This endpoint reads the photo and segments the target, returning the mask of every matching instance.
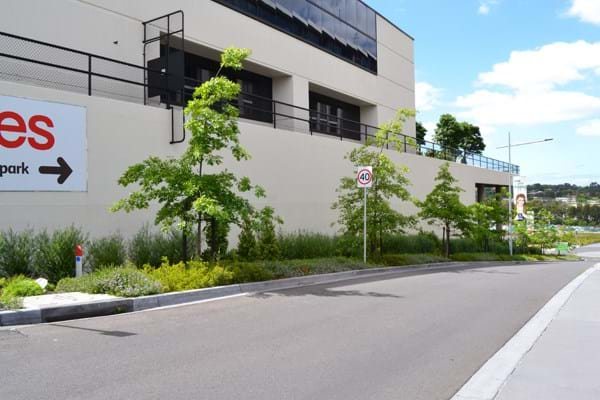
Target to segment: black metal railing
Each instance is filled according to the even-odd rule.
[[[0,79],[23,82],[51,88],[107,97],[147,104],[164,105],[164,99],[168,99],[168,104],[183,105],[192,97],[193,91],[201,82],[188,78],[175,80],[184,82],[184,87],[170,87],[171,78],[164,72],[98,55],[11,34],[0,32]],[[310,134],[322,134],[353,141],[364,142],[374,137],[379,128],[367,124],[269,98],[248,93],[241,93],[235,104],[240,109],[240,117],[271,124],[275,128],[305,131]],[[519,167],[475,153],[466,152],[428,141],[418,142],[412,137],[400,133],[401,147],[399,151],[456,162],[497,171],[519,174]],[[164,77],[160,86],[150,86],[146,78],[150,73]],[[145,95],[150,91],[157,94],[151,103]],[[182,142],[174,140],[172,131],[172,143]]]

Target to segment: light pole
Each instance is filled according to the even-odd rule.
[[[509,191],[508,208],[509,212],[508,221],[509,252],[510,256],[514,255],[513,254],[512,223],[512,181],[513,171],[511,151],[512,147],[515,147],[533,144],[546,142],[554,140],[552,138],[548,138],[534,141],[515,144],[511,144],[511,134],[512,133],[508,132],[508,146],[503,146],[497,147],[497,149],[508,148],[509,166]]]

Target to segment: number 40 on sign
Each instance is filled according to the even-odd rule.
[[[362,188],[370,188],[372,185],[373,175],[371,166],[361,166],[363,167],[358,167],[357,172],[357,177],[356,179],[357,183],[357,187]]]

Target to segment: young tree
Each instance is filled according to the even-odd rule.
[[[488,199],[481,203],[475,203],[468,207],[468,229],[466,233],[485,251],[489,251],[489,242],[502,240],[503,231],[497,228],[502,225],[509,215],[502,201],[507,197],[506,192],[498,193],[492,198]]]
[[[403,148],[402,132],[404,124],[409,117],[414,116],[414,112],[407,110],[399,110],[395,119],[388,123],[383,124],[378,130],[373,138],[369,138],[365,144],[349,152],[345,157],[355,166],[373,166],[373,187],[367,191],[367,230],[370,254],[374,255],[379,247],[379,255],[383,254],[383,236],[388,233],[398,233],[414,222],[413,218],[403,215],[391,207],[390,200],[395,199],[406,201],[410,200],[410,195],[406,188],[409,182],[405,175],[408,168],[397,166],[383,150],[389,148],[402,152]],[[339,217],[337,223],[341,225],[345,234],[357,236],[363,232],[363,189],[357,188],[355,177],[343,177],[337,192],[339,193],[337,201],[333,203],[332,209],[339,210]]]
[[[238,243],[237,252],[240,259],[244,261],[255,261],[259,256],[259,252],[255,234],[255,224],[250,216],[245,216],[242,223],[241,227],[241,231],[238,237]]]
[[[543,209],[538,211],[535,217],[535,227],[534,232],[529,235],[529,239],[530,243],[539,246],[542,252],[546,249],[553,247],[559,241],[559,235],[557,229],[551,225],[553,216],[548,210]]]
[[[440,166],[438,173],[435,179],[437,183],[433,189],[426,197],[424,201],[418,201],[417,204],[421,209],[419,216],[424,219],[428,220],[430,224],[437,224],[444,229],[445,235],[444,241],[445,245],[444,253],[447,258],[450,254],[450,239],[452,230],[458,230],[464,232],[468,232],[469,226],[469,213],[467,207],[461,203],[459,194],[464,190],[454,184],[458,181],[452,175],[449,170],[449,163],[446,162]]]
[[[232,103],[240,93],[240,86],[220,74],[223,68],[241,70],[243,61],[250,55],[249,49],[226,48],[221,56],[221,67],[216,76],[195,89],[193,96],[184,111],[187,118],[185,128],[191,133],[187,148],[180,157],[163,159],[153,156],[128,168],[119,180],[119,184],[126,187],[137,182],[140,188],[113,205],[112,211],[123,210],[127,212],[148,207],[153,200],[161,205],[154,222],[167,230],[174,224],[187,236],[197,226],[197,255],[201,256],[202,221],[210,221],[211,226],[240,224],[242,216],[248,214],[252,208],[248,200],[238,193],[253,191],[256,197],[264,197],[264,190],[258,186],[253,186],[247,177],[238,178],[226,169],[218,171],[223,161],[223,151],[230,151],[236,161],[249,160],[249,155],[239,142],[239,131],[237,123],[239,111]],[[187,259],[187,242],[183,242],[184,259]],[[213,257],[219,246],[213,242]],[[213,238],[218,237],[218,228],[213,230]]]
[[[265,207],[258,213],[256,221],[257,222],[258,246],[258,253],[261,260],[274,260],[280,258],[280,249],[277,240],[275,229],[275,224],[281,224],[282,220],[278,217],[274,215],[274,210],[270,207]]]

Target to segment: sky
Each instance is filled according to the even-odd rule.
[[[496,148],[508,144],[508,131],[514,144],[550,138],[554,141],[512,148],[512,162],[521,166],[521,173],[529,183],[569,183],[583,185],[600,181],[600,0],[366,0],[367,3],[415,39],[415,64],[417,119],[425,125],[432,136],[440,114],[449,113],[480,127],[487,146],[484,155],[507,162],[509,150]]]

